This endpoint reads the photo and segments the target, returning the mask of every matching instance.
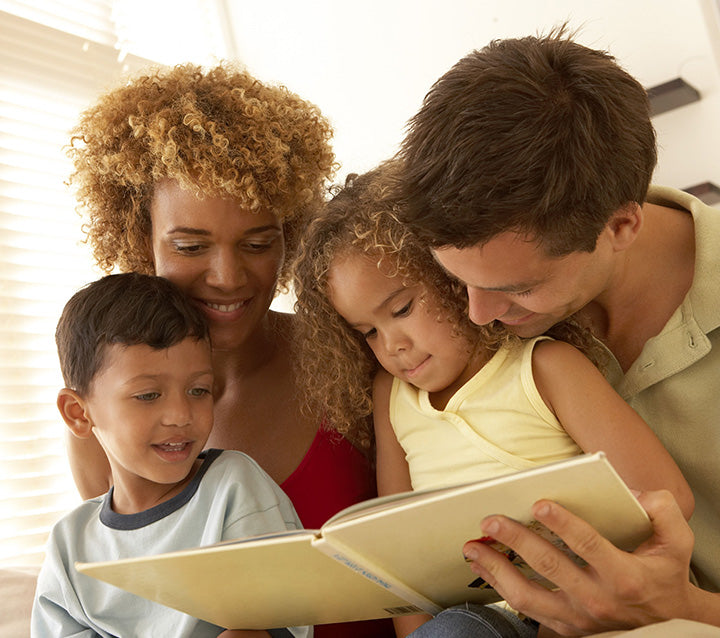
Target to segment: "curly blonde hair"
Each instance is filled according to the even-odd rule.
[[[85,112],[72,132],[68,154],[75,166],[69,182],[77,188],[78,211],[86,217],[85,231],[98,265],[108,272],[116,266],[121,270],[153,273],[150,207],[156,182],[169,177],[198,196],[229,198],[251,211],[272,210],[282,222],[288,255],[292,255],[301,231],[312,211],[324,201],[328,181],[336,167],[330,144],[333,130],[317,108],[281,86],[267,86],[226,62],[206,71],[192,64],[152,69],[101,96],[97,103]],[[279,279],[280,288],[287,283],[290,262],[287,258]]]
[[[439,307],[443,319],[449,320],[457,334],[486,347],[497,347],[499,340],[493,328],[473,325],[467,317],[467,298],[463,288],[447,276],[432,255],[395,215],[402,202],[397,196],[397,165],[390,161],[361,176],[350,175],[344,188],[336,189],[336,195],[310,224],[301,241],[293,268],[293,283],[297,299],[295,309],[298,320],[298,376],[306,409],[311,413],[323,412],[331,426],[364,448],[372,446],[372,383],[380,365],[362,335],[348,325],[331,304],[328,295],[328,275],[333,260],[339,255],[354,251],[373,256],[386,275],[402,277],[407,286],[422,283],[425,301],[431,301]]]
[[[373,257],[386,275],[402,277],[406,285],[422,284],[424,300],[439,308],[440,318],[449,321],[456,335],[466,339],[473,353],[496,350],[505,343],[519,339],[498,322],[483,326],[474,325],[469,319],[467,295],[464,286],[449,277],[435,259],[427,246],[396,215],[406,204],[401,195],[401,174],[398,160],[390,160],[361,176],[349,175],[344,188],[336,188],[334,197],[310,224],[301,240],[293,267],[293,283],[297,299],[295,309],[298,322],[297,357],[298,377],[305,408],[310,414],[323,413],[331,426],[367,450],[373,446],[372,413],[372,383],[380,365],[361,333],[351,328],[333,307],[328,294],[328,272],[335,257],[354,251]],[[571,343],[600,367],[605,351],[588,330],[571,318],[552,326],[547,335]]]

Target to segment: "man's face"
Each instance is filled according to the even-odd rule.
[[[433,250],[435,257],[446,271],[466,285],[469,299],[469,316],[474,323],[484,325],[498,319],[512,332],[523,338],[542,334],[555,324],[578,311],[604,291],[610,278],[612,250],[603,231],[593,252],[574,252],[561,257],[548,256],[545,250],[536,243],[514,232],[504,232],[484,244],[465,248],[445,247]]]

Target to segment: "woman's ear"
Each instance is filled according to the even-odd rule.
[[[64,388],[59,391],[57,399],[57,406],[63,419],[73,435],[79,438],[89,438],[92,434],[92,423],[87,413],[85,402],[76,391],[68,388]]]
[[[635,202],[630,202],[613,213],[606,226],[614,248],[619,251],[624,250],[630,246],[636,239],[644,223],[644,212],[641,206]]]

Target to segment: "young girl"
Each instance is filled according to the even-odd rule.
[[[688,518],[693,511],[693,496],[673,460],[641,418],[617,395],[594,364],[574,344],[598,362],[601,350],[587,332],[568,321],[558,325],[548,335],[524,341],[505,332],[500,325],[475,326],[467,319],[465,294],[394,216],[402,203],[394,194],[394,163],[387,163],[361,177],[351,178],[309,227],[294,266],[296,309],[303,331],[300,356],[305,400],[310,409],[323,409],[335,427],[344,432],[373,415],[379,494],[384,494],[477,480],[531,467],[585,452],[603,450],[628,485],[636,490],[670,489]],[[396,632],[403,637],[428,619],[427,615],[396,618]],[[511,635],[534,635],[536,627],[524,624]],[[369,425],[360,438],[372,438]],[[483,609],[482,613],[504,613]]]

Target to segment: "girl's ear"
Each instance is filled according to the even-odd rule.
[[[57,406],[63,419],[68,427],[75,436],[79,438],[89,438],[92,434],[92,423],[87,413],[85,402],[74,390],[68,388],[64,388],[59,391],[57,399]]]
[[[642,207],[635,202],[631,202],[616,211],[609,220],[607,226],[613,245],[616,250],[624,250],[630,246],[636,239],[643,225],[644,219],[644,213]]]

